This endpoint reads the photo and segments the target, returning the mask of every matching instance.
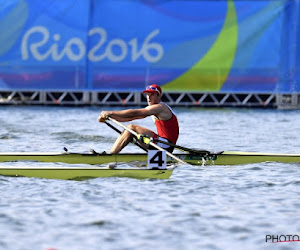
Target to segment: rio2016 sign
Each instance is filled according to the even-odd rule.
[[[29,29],[23,36],[21,46],[21,51],[22,59],[25,60],[29,59],[30,55],[35,59],[39,61],[43,61],[51,57],[53,61],[59,61],[66,57],[72,61],[79,61],[85,58],[86,54],[91,62],[98,62],[107,59],[112,62],[120,62],[129,56],[132,63],[135,62],[142,56],[146,62],[153,63],[158,62],[163,56],[164,50],[162,45],[152,40],[159,34],[159,30],[156,29],[149,33],[140,46],[138,43],[138,39],[134,38],[127,42],[121,39],[114,39],[110,41],[107,41],[107,32],[104,28],[98,27],[92,28],[88,33],[88,37],[97,36],[99,41],[87,52],[87,49],[86,43],[76,36],[67,41],[63,49],[59,52],[59,43],[61,39],[61,35],[57,33],[53,35],[53,44],[49,47],[45,49],[50,40],[50,32],[45,26],[37,26]],[[30,42],[30,37],[38,34],[43,37],[38,41],[34,42]],[[104,48],[104,52],[101,54],[98,53],[101,48]],[[119,53],[114,53],[114,48],[117,48]],[[46,51],[43,54],[40,50]]]
[[[297,1],[235,1],[231,0],[217,1],[146,1],[141,0],[105,1],[79,1],[75,0],[55,1],[49,0],[37,1],[15,0],[1,8],[0,25],[1,34],[0,39],[0,88],[29,89],[109,89],[142,90],[147,83],[154,82],[162,86],[165,91],[229,91],[237,92],[260,91],[264,92],[298,90],[299,73],[295,71],[295,77],[289,78],[286,73],[298,66],[297,56],[299,49],[290,45],[297,44],[296,33],[291,29],[297,21],[292,18],[285,22],[286,17],[294,17],[299,8]]]

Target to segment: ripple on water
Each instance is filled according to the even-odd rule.
[[[112,141],[112,139],[108,137],[97,135],[88,135],[80,134],[72,132],[57,132],[49,134],[54,137],[65,142],[69,143],[73,141],[80,142],[100,142],[107,141],[105,142]]]
[[[20,138],[14,134],[8,133],[3,133],[5,134],[0,134],[0,140],[7,140]]]

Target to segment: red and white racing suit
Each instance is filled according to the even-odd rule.
[[[168,107],[172,114],[172,117],[168,120],[164,121],[159,119],[155,116],[152,116],[155,122],[155,123],[157,130],[157,134],[155,134],[154,139],[158,139],[164,141],[166,141],[173,144],[176,144],[179,134],[179,127],[177,118],[173,110],[167,104],[163,103],[161,103]],[[171,152],[174,150],[174,147],[161,143],[157,143],[157,145]]]

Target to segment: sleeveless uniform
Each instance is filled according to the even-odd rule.
[[[179,134],[179,127],[177,118],[172,109],[167,105],[168,104],[162,103],[168,107],[172,114],[172,116],[169,120],[163,121],[164,120],[159,120],[157,117],[153,116],[154,120],[157,130],[157,135],[154,136],[154,139],[158,139],[160,140],[169,142],[173,144],[176,144]],[[161,143],[156,144],[170,152],[174,151],[174,147]]]

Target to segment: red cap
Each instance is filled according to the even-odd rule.
[[[161,86],[155,85],[157,84],[153,84],[146,87],[146,90],[143,91],[143,93],[159,93],[157,94],[161,95],[162,91],[160,87]]]

